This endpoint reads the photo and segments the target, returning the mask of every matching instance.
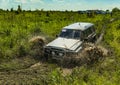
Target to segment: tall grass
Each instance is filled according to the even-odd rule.
[[[47,12],[43,11],[25,12],[17,13],[13,11],[14,12],[1,12],[0,15],[0,60],[1,64],[0,66],[0,70],[4,71],[17,70],[23,68],[30,67],[28,66],[32,64],[37,61],[36,60],[30,59],[23,60],[24,64],[20,64],[23,63],[23,62],[18,60],[15,61],[10,59],[13,59],[20,58],[24,59],[25,56],[30,57],[28,56],[35,57],[29,53],[34,51],[35,50],[31,50],[29,41],[32,37],[41,35],[44,36],[50,40],[55,38],[55,35],[59,33],[61,29],[65,26],[75,22],[90,22],[95,24],[97,33],[100,34],[104,24],[109,20],[115,16],[111,17],[109,14],[101,15],[95,15],[91,17],[87,16],[87,14],[80,14],[76,12],[55,12],[49,11]],[[31,70],[20,71],[18,77],[18,81],[14,78],[12,78],[18,74],[16,73],[11,73],[11,77],[9,73],[4,75],[1,73],[0,75],[4,76],[4,82],[5,81],[9,82],[8,83],[12,81],[14,85],[15,84],[37,84],[39,85],[42,81],[42,84],[55,85],[117,85],[119,84],[120,74],[120,47],[119,49],[120,38],[119,33],[120,35],[120,20],[115,21],[107,24],[106,27],[104,39],[102,43],[107,47],[108,46],[109,46],[108,50],[112,50],[111,52],[115,53],[114,55],[110,55],[103,61],[96,63],[91,66],[87,65],[87,66],[78,67],[74,68],[72,73],[69,75],[65,76],[61,75],[64,73],[61,69],[56,69],[56,67],[47,73],[47,74],[43,72],[44,76],[40,76],[42,75],[39,70],[44,69],[42,68],[38,68]],[[3,62],[2,64],[2,61],[6,61],[9,63]],[[9,77],[5,78],[7,75]],[[48,69],[51,70],[51,68]],[[43,67],[46,68],[48,67]]]

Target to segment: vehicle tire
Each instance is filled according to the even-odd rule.
[[[95,43],[97,39],[97,37],[95,35],[92,40],[92,43]]]

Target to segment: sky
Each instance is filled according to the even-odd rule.
[[[12,9],[17,9],[18,5],[19,5],[23,8],[21,9],[28,10],[34,10],[38,9],[41,10],[39,9],[48,10],[61,10],[59,11],[70,10],[76,11],[81,10],[92,10],[92,9],[96,10],[94,9],[107,10],[107,9],[111,10],[116,7],[119,8],[120,8],[120,0],[0,0],[0,8],[3,9],[9,9],[14,8]]]

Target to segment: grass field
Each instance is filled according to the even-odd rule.
[[[7,11],[1,11],[0,14],[0,84],[3,85],[35,85],[119,85],[120,83],[119,79],[120,79],[120,47],[119,48],[120,42],[120,25],[119,14],[116,14],[112,16],[109,14],[103,14],[105,15],[97,14],[91,14],[93,15],[89,16],[86,14],[80,14],[77,12],[72,12],[65,11],[67,12],[51,11],[27,11],[19,12],[15,11],[11,12]],[[84,65],[80,67],[74,67],[72,70],[71,74],[64,76],[63,73],[64,68],[61,68],[61,67],[54,64],[49,63],[40,61],[43,56],[39,53],[43,50],[39,50],[37,47],[38,50],[33,50],[29,41],[32,37],[38,36],[42,36],[46,38],[48,42],[54,39],[56,34],[58,34],[63,27],[70,24],[76,22],[90,22],[95,24],[97,34],[100,34],[102,30],[104,24],[106,24],[106,26],[104,38],[102,42],[101,41],[101,45],[105,47],[110,51],[110,55],[109,55],[102,61],[96,63],[92,65]],[[40,62],[40,64],[35,66],[36,67],[31,67],[33,64]],[[107,23],[110,19],[115,19],[113,22]]]

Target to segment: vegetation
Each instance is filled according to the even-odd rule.
[[[81,14],[77,12],[67,11],[62,12],[58,11],[42,11],[44,10],[38,11],[40,10],[32,11],[23,11],[19,5],[18,8],[19,9],[15,10],[12,7],[10,11],[8,11],[0,10],[0,72],[0,84],[9,84],[13,85],[13,84],[17,85],[19,84],[23,85],[30,84],[37,85],[35,84],[52,85],[117,85],[120,83],[119,78],[120,80],[120,50],[119,46],[120,40],[120,19],[119,14],[120,16],[120,11],[118,8],[114,8],[112,12],[112,14],[94,14],[94,13],[90,15],[86,14]],[[59,33],[62,28],[63,27],[70,24],[76,22],[90,22],[95,23],[96,27],[97,34],[101,34],[103,26],[105,25],[105,33],[104,38],[102,42],[102,45],[109,49],[110,54],[102,61],[95,63],[91,65],[84,65],[80,67],[76,67],[71,70],[73,70],[71,74],[65,76],[64,77],[62,68],[50,63],[45,63],[42,65],[36,66],[38,67],[31,68],[31,65],[35,64],[35,63],[40,61],[40,58],[45,56],[43,56],[38,54],[40,52],[36,52],[36,50],[31,49],[31,44],[29,41],[32,37],[37,36],[43,36],[49,41],[55,38],[55,35]],[[111,22],[109,21],[112,20]]]

